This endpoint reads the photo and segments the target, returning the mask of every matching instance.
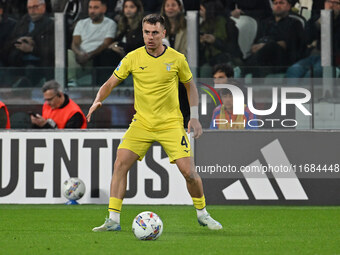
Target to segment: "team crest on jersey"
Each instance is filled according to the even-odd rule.
[[[164,63],[166,66],[166,70],[169,71],[171,70],[171,65],[173,65],[173,63]]]

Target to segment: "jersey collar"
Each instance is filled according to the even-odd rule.
[[[146,53],[150,56],[154,58],[157,58],[163,55],[166,51],[168,47],[166,46],[168,45],[163,44],[163,45],[165,48],[163,52],[158,56],[156,57],[152,55],[148,52],[147,51],[146,46],[144,46]]]

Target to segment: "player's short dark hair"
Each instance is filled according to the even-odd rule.
[[[164,28],[165,26],[165,20],[163,16],[159,14],[150,14],[146,16],[145,16],[142,21],[142,24],[146,23],[144,22],[154,25],[159,22]]]
[[[213,75],[218,72],[224,72],[228,79],[229,78],[233,78],[234,76],[234,71],[232,67],[229,64],[223,63],[219,64],[218,64],[213,67],[213,70],[212,75]]]
[[[61,93],[62,91],[61,85],[56,81],[55,80],[52,80],[45,82],[42,88],[42,91],[43,93],[47,91],[48,90],[54,90],[55,93]]]

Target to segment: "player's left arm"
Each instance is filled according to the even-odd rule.
[[[194,138],[198,138],[202,135],[203,131],[202,132],[202,127],[199,121],[198,110],[198,106],[199,100],[198,91],[195,83],[192,78],[189,82],[185,83],[184,84],[184,85],[186,89],[189,102],[190,106],[190,119],[188,123],[188,133],[190,133],[191,126],[193,128],[194,132]]]

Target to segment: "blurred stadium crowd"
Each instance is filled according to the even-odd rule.
[[[245,77],[249,75],[259,78],[274,74],[289,78],[322,77],[320,41],[321,21],[319,12],[323,9],[332,10],[332,41],[333,45],[332,60],[334,66],[340,66],[340,0],[200,0],[37,0],[0,0],[0,88],[41,88],[46,81],[55,79],[55,52],[65,55],[67,69],[66,74],[65,88],[78,88],[92,86],[100,86],[109,76],[125,54],[143,45],[143,37],[141,27],[141,21],[145,14],[160,12],[166,19],[166,27],[167,33],[163,43],[186,55],[188,54],[188,38],[191,32],[187,30],[186,15],[188,11],[198,11],[198,60],[196,73],[198,78],[212,78],[214,66],[224,64],[237,71],[234,77]],[[57,52],[54,13],[64,13],[66,22],[65,35],[65,52]],[[6,103],[6,96],[0,96],[0,100]],[[2,128],[6,126],[5,121],[0,121]],[[0,113],[6,110],[0,106]],[[183,111],[188,109],[184,106]]]

